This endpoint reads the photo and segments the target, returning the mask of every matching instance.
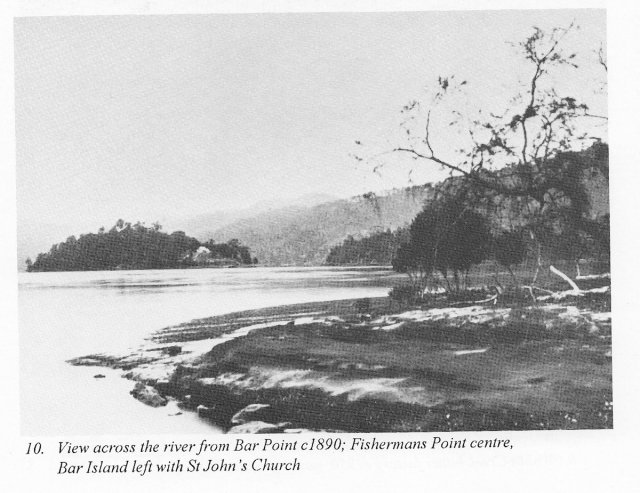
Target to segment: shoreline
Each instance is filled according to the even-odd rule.
[[[135,272],[156,271],[179,270],[193,270],[212,269],[216,270],[233,268],[234,269],[258,268],[269,269],[291,268],[292,269],[301,268],[320,269],[324,268],[329,269],[340,269],[349,270],[353,269],[360,270],[375,270],[392,271],[392,266],[388,264],[284,264],[261,264],[256,264],[220,265],[185,266],[181,267],[150,268],[130,269],[105,269],[95,270],[91,269],[79,270],[34,270],[18,269],[17,272],[26,274],[37,273],[66,273],[89,272],[97,273],[102,272]]]
[[[597,429],[612,428],[610,287],[586,289],[583,296],[548,300],[535,306],[437,302],[428,308],[404,309],[387,297],[307,303],[250,310],[200,319],[162,329],[137,351],[126,355],[89,355],[68,361],[73,365],[113,367],[122,370],[125,377],[137,382],[137,399],[162,405],[163,399],[176,399],[184,409],[194,411],[230,433],[321,431],[364,432],[547,429]]]

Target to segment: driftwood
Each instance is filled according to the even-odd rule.
[[[550,265],[550,271],[560,277],[568,283],[576,294],[581,292],[580,288],[578,287],[576,283],[565,274],[556,268],[552,265]]]
[[[576,277],[576,280],[585,280],[606,279],[610,279],[611,276],[610,273],[605,273],[601,274],[585,275],[580,275]]]
[[[470,301],[472,300],[450,303],[451,306],[463,305],[474,304],[480,304],[487,303],[492,301],[496,301],[499,295],[498,293],[486,299],[477,301]]]

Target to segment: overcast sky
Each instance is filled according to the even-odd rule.
[[[285,14],[21,18],[15,24],[18,223],[76,224],[89,229],[112,225],[119,217],[132,221],[165,221],[216,210],[244,208],[258,201],[320,193],[345,196],[407,184],[407,167],[393,161],[378,175],[351,157],[356,139],[378,148],[394,142],[401,119],[400,108],[442,74],[455,74],[468,80],[475,100],[497,102],[513,91],[513,83],[526,74],[527,67],[507,42],[523,40],[536,27],[566,26],[574,19],[581,28],[566,41],[580,56],[581,70],[564,82],[572,95],[584,95],[600,111],[606,111],[606,95],[593,95],[599,75],[594,53],[605,38],[605,12],[584,10],[371,14]],[[442,176],[430,168],[413,179],[423,181]]]

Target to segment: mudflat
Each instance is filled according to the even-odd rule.
[[[291,432],[311,430],[362,432],[542,429],[595,429],[612,427],[611,338],[610,286],[585,283],[582,292],[539,297],[536,303],[484,300],[453,302],[441,298],[419,307],[401,307],[386,297],[291,305],[243,312],[202,319],[164,329],[136,353],[125,355],[92,355],[72,360],[73,364],[105,365],[125,369],[125,376],[145,385],[162,397],[176,400],[231,432]]]

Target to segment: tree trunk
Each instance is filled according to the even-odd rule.
[[[513,279],[515,285],[519,290],[520,286],[516,276],[511,267],[512,266],[507,266],[507,268]]]
[[[540,270],[542,266],[541,253],[541,245],[539,242],[535,242],[537,243],[537,250],[536,267],[535,272],[533,278],[531,282],[531,286],[534,286],[537,280]]]

